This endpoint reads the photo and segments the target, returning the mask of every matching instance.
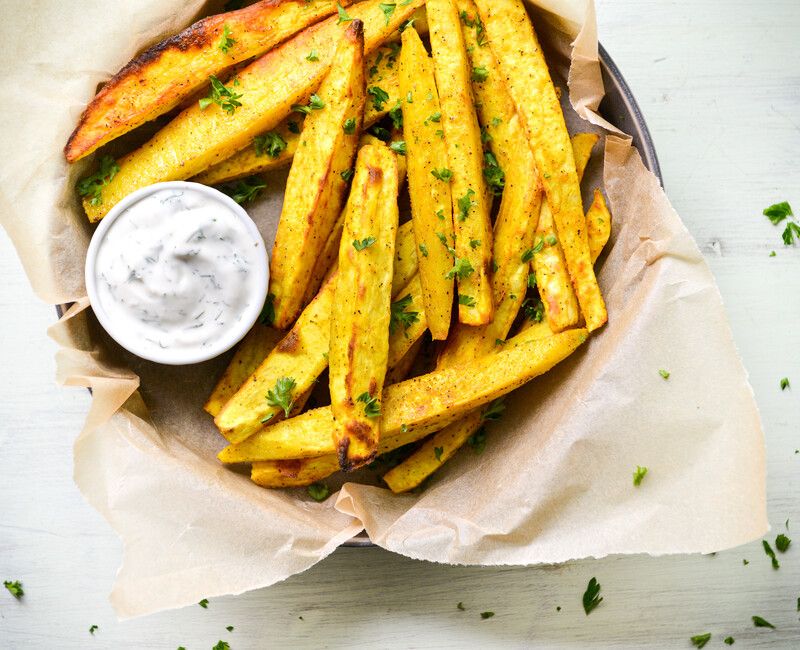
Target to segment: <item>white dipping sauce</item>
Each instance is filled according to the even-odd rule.
[[[109,227],[97,250],[94,271],[97,296],[106,321],[136,346],[125,346],[143,357],[159,360],[165,356],[165,349],[180,354],[214,345],[250,311],[263,305],[264,292],[253,291],[253,285],[265,287],[265,278],[257,278],[266,265],[262,240],[256,240],[243,221],[229,206],[209,193],[183,189],[163,188],[143,197],[125,209]]]

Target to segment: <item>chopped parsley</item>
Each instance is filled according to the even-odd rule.
[[[768,628],[775,629],[775,626],[763,618],[759,616],[754,615],[752,618],[753,623],[755,627],[764,627]]]
[[[485,144],[486,143],[490,142],[494,139],[486,127],[480,127],[480,134],[481,142]]]
[[[697,648],[703,648],[708,642],[711,638],[712,634],[710,633],[706,633],[704,634],[698,635],[690,637],[690,640],[693,646]]]
[[[228,625],[230,626],[226,626],[226,630],[230,632],[231,632],[235,629],[234,626]]]
[[[546,236],[545,235],[544,242],[549,246],[554,246],[557,242],[558,241],[556,237],[553,233],[551,233]]]
[[[300,134],[300,128],[297,122],[295,121],[290,121],[287,123],[288,129],[291,133],[297,134]]]
[[[338,17],[337,24],[341,24],[343,23],[350,22],[353,20],[346,12],[339,2],[337,2],[337,7]]]
[[[582,602],[585,613],[587,616],[603,601],[603,597],[599,596],[601,590],[601,586],[597,581],[595,577],[592,577],[589,582],[586,590],[582,598]]]
[[[780,387],[782,391],[788,389],[786,388],[790,388],[790,383],[789,378],[785,377],[780,380]]]
[[[668,380],[670,376],[670,372],[664,369],[659,369],[659,374],[664,380]]]
[[[786,246],[793,245],[796,236],[800,241],[800,225],[794,222],[789,222],[786,227],[782,234],[782,240]]]
[[[423,121],[426,126],[431,122],[440,123],[441,119],[441,115],[442,115],[440,111],[436,111],[429,116]]]
[[[410,104],[413,103],[413,96],[411,91],[408,91],[407,95],[406,96],[406,102]]]
[[[474,269],[470,262],[465,258],[456,258],[452,269],[449,270],[445,276],[446,279],[451,279],[455,277],[459,279],[464,279],[470,276],[474,271]]]
[[[633,474],[633,485],[637,487],[641,485],[642,481],[648,472],[648,467],[637,466]]]
[[[407,311],[407,309],[412,303],[412,296],[409,294],[396,301],[391,303],[390,308],[390,321],[389,328],[390,334],[394,333],[398,326],[402,326],[404,332],[413,324],[419,320],[419,312],[413,311]]]
[[[373,106],[375,110],[379,112],[383,110],[385,104],[390,98],[388,92],[377,86],[372,86],[367,89],[367,94],[372,97]]]
[[[239,180],[235,185],[224,185],[221,189],[232,198],[236,203],[242,204],[254,201],[267,186],[258,176],[252,176]]]
[[[461,611],[465,611],[465,606],[464,608],[463,602],[458,602],[456,608]]]
[[[780,568],[780,564],[776,556],[774,551],[767,540],[762,540],[762,544],[766,555],[771,559],[772,567],[776,570]]]
[[[266,297],[265,302],[259,317],[259,322],[266,325],[272,325],[274,321],[275,317],[274,303],[275,295],[272,293],[268,293]]]
[[[477,239],[470,239],[469,243],[470,247],[474,250],[481,246],[481,240]]]
[[[387,113],[392,121],[394,128],[399,130],[403,128],[403,115],[402,111],[401,102],[397,101],[399,102]]]
[[[76,188],[79,195],[83,197],[88,197],[90,205],[94,206],[98,206],[102,204],[102,188],[109,184],[120,170],[119,166],[111,156],[106,155],[101,158],[100,163],[100,168],[96,173],[82,179],[77,183]]]
[[[437,461],[441,463],[441,459],[443,454],[443,447],[434,447],[434,454]]]
[[[481,47],[485,46],[487,42],[484,27],[480,17],[476,16],[474,19],[470,19],[466,11],[460,11],[460,17],[462,22],[465,26],[475,28],[477,40],[477,44]]]
[[[544,305],[541,299],[536,300],[532,299],[527,299],[523,302],[522,309],[525,317],[534,322],[542,322],[544,315]]]
[[[397,6],[397,3],[380,3],[379,6],[385,17],[385,24],[388,25],[393,14]]]
[[[733,645],[735,641],[733,637],[731,636],[729,636],[724,639],[724,643],[727,645]]]
[[[198,602],[198,605],[206,610],[208,607],[209,602],[208,599],[205,598]]]
[[[482,66],[473,67],[471,75],[471,80],[478,82],[482,82],[488,80],[489,73],[486,67]]]
[[[453,174],[452,171],[446,168],[439,169],[432,169],[431,174],[438,180],[445,182],[449,182],[451,179]]]
[[[228,54],[230,50],[236,42],[231,36],[232,32],[227,24],[225,24],[223,30],[223,34],[220,42],[218,47],[223,53]]]
[[[357,401],[365,403],[364,409],[365,415],[370,418],[375,418],[381,416],[380,404],[376,397],[372,397],[367,391],[358,396]]]
[[[268,155],[273,158],[277,158],[287,147],[287,143],[278,132],[270,131],[253,139],[253,143],[257,156],[261,156]]]
[[[491,611],[485,611],[480,613],[480,615],[481,619],[485,620],[495,616],[495,613]]]
[[[387,129],[383,127],[377,125],[372,127],[371,131],[373,135],[379,139],[384,142],[388,142],[391,138],[391,132]]]
[[[319,61],[319,56],[317,51],[312,49],[306,57],[305,56],[306,60],[307,60],[311,62],[315,62]]]
[[[538,285],[537,284],[535,273],[529,273],[528,276],[527,284],[528,288],[534,288]]]
[[[534,255],[534,250],[531,248],[524,250],[521,256],[521,262],[524,263],[530,262],[533,259]]]
[[[316,93],[312,94],[308,105],[304,105],[298,104],[292,105],[292,110],[299,113],[308,114],[313,110],[320,110],[325,107],[324,101]]]
[[[777,225],[788,217],[793,216],[793,212],[789,203],[784,201],[773,205],[763,210],[763,215],[769,218],[773,225]]]
[[[315,482],[307,487],[307,492],[311,498],[318,502],[324,501],[330,495],[330,489],[325,483],[319,482]]]
[[[406,143],[403,139],[399,141],[395,141],[390,144],[389,148],[397,154],[405,156],[407,152],[406,147]]]
[[[353,135],[355,132],[356,122],[356,118],[347,118],[343,124],[343,130],[346,135]]]
[[[350,168],[341,172],[341,176],[345,181],[349,181],[353,177],[354,173],[354,169]]]
[[[482,415],[482,420],[485,421],[490,420],[494,421],[499,420],[506,408],[503,398],[497,398],[491,402]]]
[[[485,451],[486,443],[486,431],[484,427],[481,427],[467,439],[467,443],[472,449],[473,453],[480,455]]]
[[[6,580],[3,584],[8,591],[13,596],[18,600],[24,596],[24,592],[22,584],[19,580],[11,581]]]
[[[499,165],[497,159],[492,153],[488,151],[484,153],[484,160],[485,164],[483,170],[484,177],[492,194],[497,195],[501,194],[505,185],[505,176],[503,171]]]
[[[784,534],[782,533],[776,537],[775,546],[778,551],[783,553],[787,551],[791,543],[791,539]]]
[[[428,251],[427,246],[423,243],[419,244],[420,253],[422,253],[423,257],[428,257]]]
[[[236,108],[242,105],[238,100],[242,97],[242,93],[236,93],[230,88],[226,86],[214,75],[210,75],[209,80],[211,85],[208,96],[200,99],[198,103],[201,110],[204,110],[213,103],[218,105],[222,110],[231,115],[235,112]]]
[[[469,188],[464,196],[460,197],[457,202],[459,213],[459,220],[463,221],[466,220],[469,215],[469,211],[472,207],[477,205],[473,200],[475,193],[474,189]]]
[[[92,635],[94,635],[95,631],[100,628],[95,624],[92,624],[89,629],[89,633]]]
[[[496,116],[492,118],[491,123],[492,126],[495,127],[499,126],[502,122],[502,119]]]
[[[230,650],[230,646],[227,642],[220,640],[213,646],[212,650]]]
[[[470,296],[459,294],[458,297],[458,304],[463,305],[469,307],[476,307],[476,302],[474,298]]]
[[[360,240],[353,240],[352,243],[353,247],[358,251],[362,251],[367,248],[374,244],[378,240],[374,237],[370,236]]]
[[[266,397],[267,405],[283,409],[285,415],[287,418],[294,404],[292,397],[292,392],[296,386],[296,382],[294,378],[290,377],[282,377],[277,380],[274,388],[269,390]]]

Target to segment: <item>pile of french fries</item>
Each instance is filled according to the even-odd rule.
[[[398,494],[418,487],[481,430],[485,420],[499,413],[498,399],[565,359],[608,319],[593,267],[610,236],[611,216],[599,189],[585,214],[579,185],[598,135],[568,134],[557,94],[523,0],[266,1],[205,19],[140,55],[119,72],[89,104],[65,150],[70,163],[83,158],[111,140],[175,108],[183,108],[145,144],[103,168],[98,192],[83,199],[89,221],[97,221],[130,192],[155,182],[187,179],[215,186],[290,165],[270,266],[270,288],[262,319],[240,344],[204,407],[229,444],[218,456],[223,463],[250,463],[252,480],[265,487],[304,486],[373,463],[377,457],[402,448],[406,453],[382,478]],[[329,405],[306,410],[304,405],[327,369]],[[401,224],[398,197],[407,181],[411,219]],[[432,369],[419,362],[425,349],[436,351]]]

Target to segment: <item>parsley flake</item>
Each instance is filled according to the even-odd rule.
[[[792,540],[784,534],[782,533],[776,537],[775,544],[776,549],[780,552],[785,553],[788,549],[790,545]]]
[[[525,317],[534,322],[542,322],[544,315],[544,304],[540,299],[536,300],[532,299],[527,299],[523,302],[522,309]]]
[[[431,174],[438,180],[445,182],[449,182],[453,175],[452,171],[446,168],[442,168],[440,169],[432,169]]]
[[[727,645],[733,645],[735,641],[733,637],[729,636],[724,639],[724,643]]]
[[[476,302],[474,298],[470,296],[459,294],[458,297],[458,304],[463,305],[469,307],[476,307]]]
[[[228,54],[230,50],[236,42],[231,36],[232,32],[227,24],[225,24],[223,30],[223,34],[220,42],[218,47],[223,53]]]
[[[226,626],[226,630],[230,632],[232,632],[234,630],[234,626],[228,625],[230,626]]]
[[[317,51],[312,49],[306,57],[305,56],[306,60],[307,60],[311,62],[315,62],[319,61],[319,56]]]
[[[380,3],[379,6],[385,17],[385,24],[388,25],[393,14],[396,8],[396,3]]]
[[[480,247],[481,243],[481,240],[477,239],[470,239],[469,243],[470,247],[474,250],[479,247]]]
[[[774,551],[767,540],[762,540],[762,544],[766,555],[771,558],[772,567],[776,570],[780,568],[780,564],[776,556]]]
[[[459,279],[464,279],[470,276],[474,271],[474,269],[470,262],[465,258],[456,258],[452,269],[449,270],[445,276],[446,279],[451,279],[455,277]]]
[[[489,75],[487,68],[483,66],[479,66],[477,67],[473,67],[471,75],[471,80],[478,82],[483,82],[487,80]]]
[[[477,205],[473,199],[476,193],[473,189],[469,188],[464,196],[460,197],[457,203],[459,211],[459,220],[462,221],[466,220],[469,215],[469,210],[473,207]]]
[[[780,380],[780,387],[782,391],[788,389],[786,388],[790,388],[790,383],[789,378],[785,377]]]
[[[120,169],[115,160],[110,156],[106,155],[101,158],[100,163],[100,168],[96,173],[82,179],[77,183],[76,188],[79,195],[83,197],[89,197],[89,203],[93,206],[98,206],[102,204],[102,189],[112,181]]]
[[[366,416],[370,418],[375,418],[381,416],[380,404],[376,397],[372,397],[367,391],[358,396],[357,401],[365,403],[364,411]]]
[[[505,185],[505,175],[496,158],[492,153],[488,151],[484,153],[484,163],[483,174],[489,189],[494,196],[498,195],[502,193]]]
[[[353,177],[354,173],[354,169],[350,168],[341,172],[341,176],[345,181],[349,181]]]
[[[412,303],[412,296],[408,294],[402,298],[390,304],[390,321],[389,328],[390,334],[394,333],[398,326],[402,326],[404,332],[413,324],[419,320],[419,312],[413,311],[407,311],[407,309]]]
[[[209,80],[211,85],[208,96],[200,99],[198,103],[201,110],[204,110],[213,103],[218,105],[222,110],[231,115],[235,112],[236,108],[242,106],[241,102],[237,101],[242,97],[242,93],[236,93],[230,88],[226,86],[214,75],[210,75]],[[236,85],[235,79],[233,84]]]
[[[350,22],[353,20],[346,12],[339,2],[337,2],[337,7],[338,17],[337,24],[341,24],[343,23]]]
[[[253,139],[253,144],[256,152],[256,156],[261,156],[268,155],[273,158],[277,158],[287,147],[287,143],[278,132],[270,131]]]
[[[198,605],[206,610],[208,607],[209,602],[208,599],[205,598],[198,602]]]
[[[773,225],[776,225],[788,217],[793,216],[793,213],[789,203],[784,201],[776,204],[774,204],[763,210],[763,215],[769,218]]]
[[[370,236],[360,240],[353,240],[352,244],[354,248],[358,251],[362,251],[367,248],[374,244],[378,240],[374,237]]]
[[[230,646],[227,642],[220,640],[219,639],[218,643],[213,646],[212,650],[230,650]]]
[[[800,225],[794,222],[791,222],[786,225],[785,229],[782,234],[782,240],[786,246],[793,245],[796,236],[800,241]]]
[[[697,648],[703,648],[708,642],[711,638],[711,633],[707,633],[703,634],[690,637],[690,640],[693,646]]]
[[[285,417],[288,417],[291,410],[294,404],[292,397],[292,392],[296,386],[296,382],[294,378],[290,377],[282,377],[277,380],[274,388],[269,390],[266,397],[267,405],[283,409]]]
[[[467,439],[467,444],[471,447],[474,454],[480,455],[485,451],[486,443],[486,431],[484,427],[481,427]]]
[[[89,633],[92,635],[94,635],[95,631],[100,628],[96,625],[94,624],[92,625],[91,625],[89,629]]]
[[[9,592],[13,596],[19,601],[24,595],[22,584],[18,579],[14,581],[4,581],[4,586]]]
[[[312,94],[308,105],[296,104],[292,106],[292,110],[303,114],[309,114],[313,110],[320,110],[325,107],[325,103],[316,93]]]
[[[495,616],[495,613],[491,611],[485,611],[480,613],[480,615],[481,619],[485,620]]]
[[[405,156],[407,152],[406,147],[406,142],[403,140],[399,141],[395,141],[390,144],[389,148],[397,154]]]
[[[251,176],[240,180],[234,185],[224,185],[221,189],[232,198],[236,203],[242,204],[254,201],[258,196],[267,186],[258,176]]]
[[[272,293],[268,293],[266,297],[265,302],[259,317],[259,322],[266,325],[272,325],[274,321],[275,317],[274,303],[275,295]]]
[[[443,447],[434,447],[434,454],[437,461],[441,463],[441,459],[443,454]]]
[[[402,108],[401,102],[398,101],[396,105],[390,110],[388,114],[393,123],[393,127],[399,130],[403,128],[403,117]]]
[[[601,590],[601,586],[597,581],[595,577],[592,577],[589,582],[586,590],[582,598],[583,608],[587,616],[603,601],[603,597],[599,596]]]
[[[753,623],[755,627],[764,627],[774,629],[776,629],[774,625],[767,621],[763,618],[759,616],[754,615],[752,618]]]
[[[668,380],[670,376],[670,372],[664,369],[659,369],[659,374],[664,380]]]
[[[428,257],[428,251],[427,246],[423,243],[419,244],[420,253],[422,253],[423,257]]]
[[[372,86],[367,89],[367,95],[371,95],[374,109],[379,112],[383,110],[384,105],[390,98],[388,92],[377,86]]]
[[[465,606],[464,608],[463,602],[458,602],[456,608],[461,611],[465,611]]]
[[[325,483],[319,482],[315,482],[307,487],[307,492],[311,498],[318,502],[324,501],[330,495],[330,489]]]
[[[482,418],[483,421],[491,420],[494,421],[499,420],[506,408],[503,398],[499,398],[492,401],[483,413]],[[505,344],[505,341],[501,342]]]
[[[347,118],[343,124],[343,130],[346,135],[353,135],[355,132],[356,122],[355,118]]]
[[[290,121],[287,123],[288,129],[291,133],[297,134],[300,134],[300,128],[297,122],[295,121]]]

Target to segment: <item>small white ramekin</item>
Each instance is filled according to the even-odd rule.
[[[85,269],[85,281],[87,292],[93,311],[104,330],[121,346],[137,356],[151,361],[168,365],[186,365],[202,362],[218,356],[238,343],[252,327],[261,313],[268,288],[269,274],[268,254],[262,237],[256,225],[243,208],[227,195],[211,187],[197,183],[184,181],[173,181],[154,184],[135,191],[116,204],[100,222],[91,239],[87,253]],[[98,252],[106,234],[114,223],[133,204],[155,192],[166,189],[204,194],[226,205],[242,222],[254,242],[260,245],[263,255],[258,257],[258,266],[255,273],[251,274],[252,282],[248,289],[249,297],[248,306],[238,321],[212,344],[185,349],[167,349],[157,352],[143,346],[123,327],[111,319],[105,310],[99,297],[95,270]]]

